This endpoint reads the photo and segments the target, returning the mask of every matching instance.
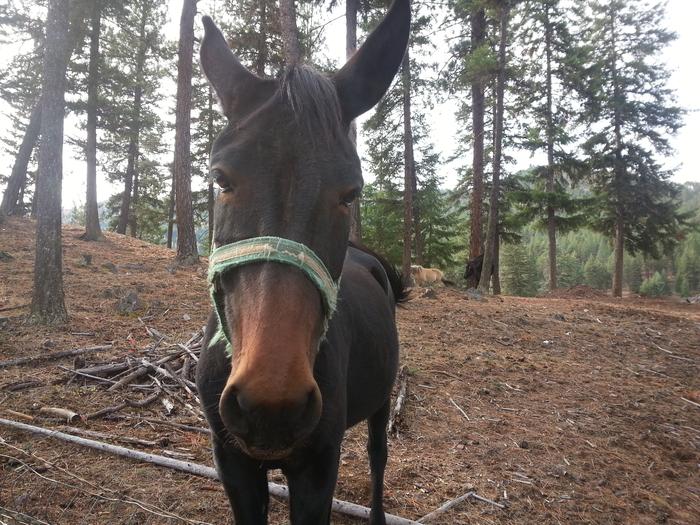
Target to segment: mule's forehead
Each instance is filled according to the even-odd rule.
[[[286,101],[278,97],[247,116],[244,120],[229,123],[214,140],[210,161],[211,168],[222,167],[242,177],[253,177],[267,179],[290,175],[296,178],[317,177],[321,183],[343,186],[355,186],[362,183],[360,162],[355,149],[344,129],[330,130],[316,119],[297,117]]]

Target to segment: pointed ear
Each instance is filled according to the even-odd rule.
[[[410,26],[410,0],[394,0],[386,16],[367,38],[363,45],[333,77],[345,121],[349,122],[375,105],[382,97],[390,85],[402,61],[408,41]]]
[[[246,101],[259,95],[261,87],[269,83],[269,81],[259,78],[243,66],[230,49],[222,33],[209,16],[203,16],[202,21],[205,30],[205,34],[200,47],[200,59],[203,72],[216,93],[222,105],[224,114],[231,120],[239,111]]]

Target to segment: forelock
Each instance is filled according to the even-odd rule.
[[[309,66],[297,65],[288,68],[282,78],[280,88],[282,98],[289,106],[298,124],[307,131],[314,142],[323,141],[333,141],[342,131],[342,120],[340,104],[335,86],[329,78]]]

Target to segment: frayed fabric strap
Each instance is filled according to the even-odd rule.
[[[230,335],[225,321],[223,297],[219,293],[219,276],[227,270],[250,263],[267,262],[275,262],[293,266],[304,272],[317,288],[322,296],[325,318],[323,336],[336,307],[339,284],[332,277],[324,264],[313,251],[303,244],[284,238],[267,236],[248,239],[219,247],[213,250],[209,258],[208,279],[212,301],[217,313],[219,324],[218,331],[210,341],[209,347],[223,339],[227,341],[226,352],[230,356],[232,351]]]

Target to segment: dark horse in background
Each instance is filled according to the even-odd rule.
[[[280,80],[258,78],[241,65],[210,18],[204,17],[205,34],[200,51],[203,70],[217,94],[228,122],[213,144],[209,168],[221,189],[215,208],[214,245],[218,247],[261,236],[275,236],[301,243],[315,252],[336,282],[340,280],[338,306],[325,334],[322,297],[312,280],[297,268],[276,262],[258,262],[229,269],[218,277],[215,300],[232,343],[229,357],[224,340],[210,345],[219,321],[212,313],[197,371],[197,384],[211,430],[216,467],[230,501],[237,525],[266,524],[268,508],[267,470],[281,468],[289,484],[291,524],[330,524],[331,502],[337,478],[341,442],[346,428],[367,419],[372,483],[371,524],[385,524],[382,504],[384,471],[387,458],[386,428],[391,392],[398,364],[398,346],[394,308],[405,294],[398,273],[367,251],[349,245],[350,207],[363,185],[358,155],[347,134],[351,121],[380,100],[398,69],[407,45],[410,17],[409,0],[396,0],[383,21],[342,69],[328,78],[304,66],[290,66]]]
[[[468,261],[465,268],[464,279],[467,280],[471,287],[476,287],[480,281],[482,272],[484,255],[482,254]],[[495,274],[495,262],[491,268],[491,275]]]

